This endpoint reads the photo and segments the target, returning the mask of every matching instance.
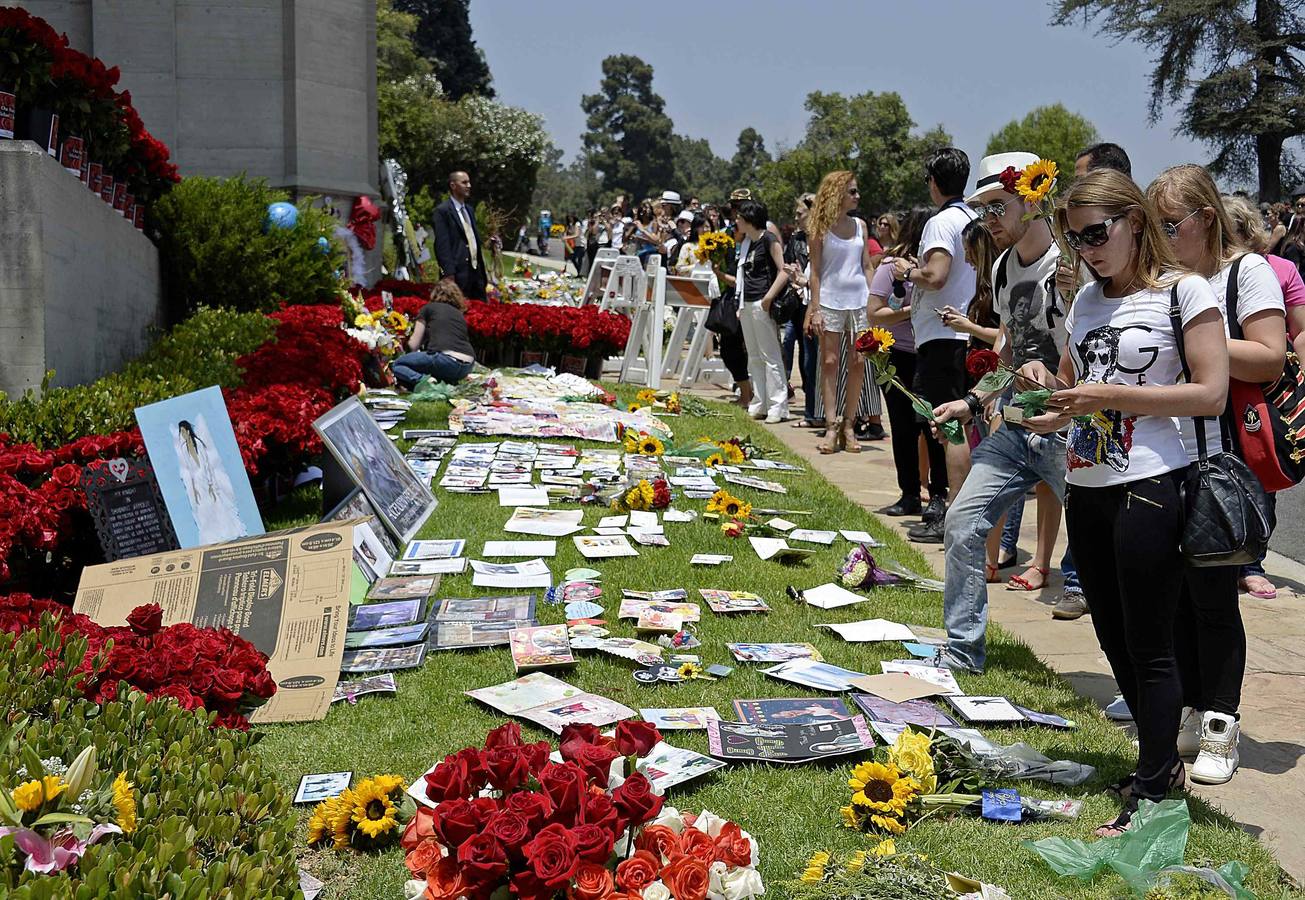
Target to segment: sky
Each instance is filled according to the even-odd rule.
[[[1050,26],[1051,4],[1045,0],[899,0],[893,4],[876,0],[668,0],[638,5],[578,0],[557,4],[514,0],[471,0],[472,35],[486,55],[500,101],[541,114],[554,141],[572,160],[586,126],[579,97],[598,91],[603,57],[623,52],[638,56],[654,67],[654,88],[663,98],[677,133],[708,140],[716,153],[728,160],[743,127],[756,127],[771,151],[800,142],[808,119],[802,103],[809,92],[899,92],[920,131],[941,123],[976,166],[991,133],[1038,106],[1059,102],[1093,122],[1102,138],[1123,145],[1132,159],[1135,177],[1142,185],[1171,163],[1207,161],[1214,154],[1204,145],[1173,134],[1175,115],[1148,124],[1150,53],[1136,43],[1113,45],[1088,26]]]

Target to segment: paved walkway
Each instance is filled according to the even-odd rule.
[[[1191,785],[1192,792],[1222,809],[1274,851],[1283,866],[1297,881],[1305,882],[1305,810],[1300,803],[1305,792],[1305,672],[1305,566],[1272,552],[1265,565],[1270,578],[1279,588],[1278,598],[1269,602],[1242,595],[1242,610],[1248,636],[1248,665],[1243,691],[1240,771],[1230,783],[1220,786]],[[1051,619],[1050,610],[1059,595],[1059,576],[1053,569],[1053,580],[1039,595],[1009,591],[1002,585],[989,586],[990,616],[1027,643],[1044,661],[1068,678],[1078,692],[1105,705],[1116,696],[1115,683],[1087,616],[1071,623]],[[894,503],[899,495],[888,441],[862,443],[862,454],[819,455],[812,431],[792,428],[787,423],[769,427],[774,434],[856,502],[873,511]],[[1030,497],[1024,517],[1020,548],[1023,561],[1036,545],[1036,503]],[[942,545],[914,544],[929,560],[939,577],[944,572]],[[902,532],[920,520],[881,517],[882,521]],[[1063,526],[1053,560],[1059,561],[1065,545]],[[719,398],[720,392],[703,393]]]

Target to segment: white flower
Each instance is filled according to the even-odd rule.
[[[418,900],[426,893],[427,882],[423,880],[407,880],[404,885],[404,896],[405,900]]]
[[[670,891],[662,881],[658,880],[645,887],[642,895],[644,900],[669,900],[672,896]]]
[[[761,877],[754,867],[735,867],[723,873],[720,877],[720,890],[723,900],[749,900],[765,893],[765,888]],[[712,881],[713,887],[716,882],[716,878],[713,873]]]
[[[677,808],[669,806],[663,806],[662,810],[652,824],[661,825],[669,828],[677,834],[681,834],[685,828],[684,818]]]
[[[704,809],[698,816],[694,823],[694,828],[705,833],[710,837],[714,839],[718,837],[724,825],[728,824],[728,820],[719,817],[709,811]]]

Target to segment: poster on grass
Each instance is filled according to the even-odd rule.
[[[135,409],[135,415],[181,549],[263,534],[264,528],[220,388],[213,386]]]
[[[364,491],[384,524],[399,542],[407,542],[437,507],[437,501],[425,483],[415,475],[403,457],[359,400],[351,397],[318,418],[313,425],[329,452],[353,482]]]

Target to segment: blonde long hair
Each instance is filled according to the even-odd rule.
[[[1110,217],[1122,217],[1136,211],[1140,216],[1142,229],[1137,239],[1137,263],[1136,282],[1149,289],[1168,287],[1179,274],[1186,274],[1175,258],[1168,238],[1161,225],[1160,218],[1153,205],[1131,178],[1115,170],[1097,169],[1076,180],[1057,206],[1054,218],[1054,227],[1061,245],[1066,247],[1065,234],[1068,229],[1067,215],[1070,208],[1099,207],[1107,211]],[[1074,251],[1072,263],[1076,272],[1081,264],[1081,254]]]
[[[1147,187],[1147,197],[1157,209],[1163,204],[1191,211],[1210,208],[1215,215],[1206,235],[1206,256],[1215,260],[1216,269],[1220,269],[1247,252],[1238,236],[1238,232],[1223,203],[1221,195],[1213,180],[1203,167],[1193,164],[1180,164],[1165,169]]]
[[[1225,195],[1222,199],[1231,221],[1237,239],[1254,253],[1266,254],[1270,246],[1270,234],[1264,224],[1259,210],[1249,199],[1233,195]]]
[[[842,206],[848,185],[856,179],[854,173],[846,170],[837,170],[827,174],[822,180],[817,191],[807,224],[808,241],[814,243],[821,240],[842,214]]]

